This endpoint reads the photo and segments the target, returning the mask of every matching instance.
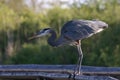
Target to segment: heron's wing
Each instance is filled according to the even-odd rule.
[[[84,21],[84,22],[80,20],[75,20],[77,21],[73,20],[75,21],[70,21],[64,25],[61,31],[61,34],[65,37],[71,40],[78,40],[89,37],[90,36],[94,34],[94,29],[88,24]]]

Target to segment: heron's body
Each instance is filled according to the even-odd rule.
[[[71,20],[64,24],[61,30],[61,34],[59,38],[57,40],[55,31],[50,28],[47,28],[42,30],[36,34],[37,35],[31,38],[37,38],[43,36],[47,34],[51,34],[51,35],[48,39],[48,44],[49,44],[54,47],[54,46],[58,47],[56,46],[61,46],[67,44],[69,44],[76,45],[78,50],[79,55],[78,64],[76,69],[77,71],[75,73],[79,74],[80,72],[82,60],[83,56],[81,46],[81,40],[85,38],[87,38],[93,35],[94,34],[95,34],[102,31],[103,30],[108,27],[108,23],[107,25],[105,22],[98,20]]]
[[[94,21],[86,20],[73,20],[69,21],[63,25],[63,26],[61,30],[61,34],[59,38],[57,39],[56,40],[55,32],[52,31],[51,34],[53,33],[55,35],[51,36],[52,38],[54,36],[55,39],[50,40],[51,38],[48,40],[48,42],[51,46],[59,46],[63,45],[68,44],[76,45],[79,41],[80,40],[85,39],[83,38],[87,38],[91,36],[92,36],[92,35],[102,31],[103,29],[104,28],[99,28],[99,27]],[[51,44],[53,42],[53,45]],[[51,41],[51,43],[50,42]]]

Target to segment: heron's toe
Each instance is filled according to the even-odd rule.
[[[80,72],[76,73],[76,75],[83,75],[81,74],[83,73]]]
[[[80,72],[75,72],[75,75],[82,75],[82,72],[78,71]]]

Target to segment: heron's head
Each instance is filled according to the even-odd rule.
[[[33,36],[29,38],[29,40],[32,39],[38,38],[49,34],[51,29],[50,28],[46,28],[44,29],[43,29],[39,31]]]

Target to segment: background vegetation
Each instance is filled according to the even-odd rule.
[[[53,8],[43,9],[40,5],[42,5],[43,4],[39,4],[39,8],[38,9],[38,4],[36,4],[36,0],[31,0],[31,5],[25,4],[25,0],[0,0],[0,64],[74,64],[78,61],[77,60],[78,57],[76,48],[71,46],[65,46],[57,48],[54,48],[48,45],[46,40],[48,36],[41,39],[34,40],[30,41],[27,39],[31,36],[37,31],[44,28],[48,27],[48,26],[54,29],[58,33],[58,37],[62,26],[62,25],[69,20],[74,19],[97,19],[102,20],[108,23],[110,27],[101,33],[93,36],[88,39],[83,40],[82,43],[82,47],[84,55],[83,64],[82,62],[83,65],[104,66],[120,66],[120,1],[118,0],[83,0],[86,2],[82,3],[78,3],[74,0],[73,4],[69,5],[69,8],[61,8],[62,3],[60,4],[58,0],[59,5],[53,4]]]

